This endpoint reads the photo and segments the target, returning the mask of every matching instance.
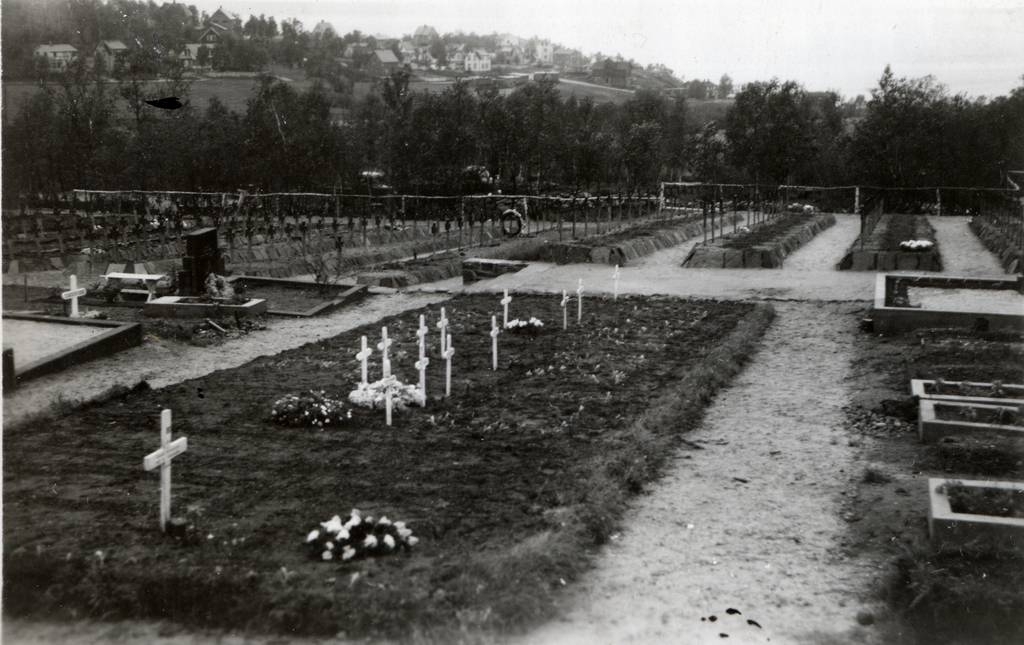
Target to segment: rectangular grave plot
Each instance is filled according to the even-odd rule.
[[[942,478],[928,478],[930,503],[929,514],[929,534],[935,546],[956,548],[971,544],[1016,551],[1024,554],[1024,518],[1006,517],[968,513],[959,513],[952,510],[947,490],[950,485],[1024,492],[1024,482],[1011,482],[987,480],[954,480]]]
[[[993,383],[959,381],[947,381],[946,386],[954,393],[946,394],[935,393],[936,380],[926,379],[911,379],[911,394],[921,399],[991,405],[1024,407],[1024,385],[1016,384],[1002,384],[1003,396],[985,396],[980,393],[992,391]],[[962,389],[970,393],[959,394],[954,392]]]
[[[990,423],[965,419],[941,419],[939,412],[944,408],[968,409],[973,408],[979,411],[997,413],[1001,410],[1018,412],[1017,406],[1004,406],[952,401],[939,401],[928,399],[920,399],[918,430],[921,441],[929,443],[951,435],[968,435],[985,434],[1012,437],[1024,437],[1024,427],[1014,425]]]

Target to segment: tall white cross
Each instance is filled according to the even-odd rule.
[[[455,351],[451,344],[451,336],[450,333],[447,337],[447,347],[444,352],[442,357],[446,359],[446,380],[445,395],[450,397],[451,383],[451,360],[455,352]]]
[[[388,338],[387,326],[382,327],[382,341],[377,344],[377,348],[382,352],[382,360],[384,372],[383,375],[385,379],[390,375],[390,363],[388,355],[388,350],[393,341]]]
[[[617,300],[618,291],[619,283],[620,276],[619,265],[616,265],[613,275],[614,288],[613,291],[613,299]]]
[[[425,339],[430,327],[425,325],[425,316],[421,314],[419,317],[419,326],[416,332],[416,336],[418,337],[419,351],[419,355],[421,358],[425,355],[426,347],[426,343]]]
[[[496,322],[496,316],[492,316],[492,327],[490,333],[492,340],[492,370],[497,370],[498,362],[498,344],[497,339],[500,332]]]
[[[445,308],[441,307],[441,316],[436,326],[440,330],[441,344],[441,348],[442,356],[446,349],[446,339],[450,336],[446,334],[449,323],[446,317]]]
[[[361,363],[361,387],[366,388],[368,385],[368,366],[367,362],[372,353],[372,350],[368,348],[366,335],[361,337],[361,351],[356,353],[356,357]]]
[[[509,305],[513,299],[508,295],[508,291],[506,288],[504,291],[504,296],[500,302],[503,306],[503,327],[507,328],[509,320],[508,313],[509,315]]]
[[[159,467],[161,478],[160,511],[160,526],[162,531],[166,531],[166,527],[171,515],[171,460],[187,450],[187,437],[181,437],[171,442],[171,412],[168,408],[161,411],[160,430],[161,448],[144,457],[144,469],[150,471]]]
[[[392,416],[393,396],[392,392],[396,379],[395,377],[390,375],[390,361],[385,360],[385,364],[386,374],[383,380],[385,388],[385,398],[386,426],[392,426]]]
[[[77,318],[79,315],[78,298],[85,295],[87,292],[85,288],[77,288],[77,279],[75,275],[70,275],[69,280],[70,286],[69,290],[61,294],[62,300],[71,300],[71,310],[70,317]]]
[[[582,316],[583,285],[582,278],[580,278],[578,284],[577,292],[578,308],[578,323],[581,322]]]
[[[567,330],[567,305],[569,301],[566,290],[563,290],[563,296],[560,302],[563,314],[563,330]]]

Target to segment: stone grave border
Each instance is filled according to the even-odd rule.
[[[967,402],[939,401],[932,399],[920,399],[919,407],[918,433],[921,441],[927,443],[935,442],[945,436],[982,433],[1010,437],[1024,437],[1024,427],[994,424],[961,420],[942,420],[937,418],[936,407],[975,408],[989,410],[997,410],[1001,409],[1018,410],[1020,406],[1014,405],[1002,405],[978,404]]]
[[[259,299],[249,299],[245,304],[232,304],[217,302],[201,302],[193,303],[180,301],[190,296],[164,296],[145,303],[142,314],[147,317],[170,318],[214,318],[226,315],[239,315],[243,317],[265,314],[267,310],[267,304],[265,300]]]
[[[1024,385],[1016,384],[1003,384],[1004,388],[1020,392],[1023,396],[1019,399],[994,397],[980,397],[961,395],[930,394],[926,392],[925,387],[936,382],[931,379],[911,379],[911,394],[920,399],[926,399],[947,402],[1000,406],[1004,407],[1011,406],[1024,406]],[[988,383],[965,381],[949,381],[949,385],[966,385],[974,387],[983,387],[990,388],[994,384]]]
[[[835,215],[830,213],[816,214],[805,221],[798,223],[770,241],[743,249],[724,247],[726,242],[736,239],[728,236],[707,245],[698,245],[693,248],[681,265],[685,268],[782,268],[785,257],[797,250],[816,236],[836,223]]]
[[[1024,333],[1024,315],[986,312],[967,312],[892,306],[897,281],[904,281],[908,287],[932,287],[956,289],[1003,290],[1020,290],[1021,280],[939,276],[924,274],[897,274],[879,273],[876,277],[874,305],[871,315],[874,332],[884,334],[900,333],[921,328],[973,328],[981,321],[985,321],[988,331],[1000,331]]]
[[[990,222],[980,217],[974,217],[969,220],[969,227],[985,247],[999,258],[999,261],[1005,272],[1015,274],[1021,271],[1024,255],[1011,236],[1007,235]]]
[[[55,316],[24,314],[4,313],[3,318],[56,324],[73,325],[106,328],[108,331],[32,362],[14,371],[14,384],[19,385],[29,380],[66,369],[71,366],[111,355],[123,350],[143,344],[142,324],[92,319],[75,319]]]
[[[934,229],[924,216],[912,216],[923,219],[923,223],[918,229],[917,238],[930,240],[934,244],[929,251],[922,252],[891,250],[872,247],[885,229],[880,227],[867,238],[869,244],[862,246],[860,236],[855,240],[835,267],[838,270],[867,271],[930,271],[939,272],[943,270],[941,256]],[[887,228],[893,217],[912,217],[909,215],[886,214],[887,219],[882,226]]]
[[[952,478],[928,478],[930,506],[929,511],[929,534],[933,542],[940,546],[961,547],[971,543],[982,542],[989,546],[1004,547],[1024,553],[1024,518],[1001,517],[977,514],[959,513],[952,511],[949,498],[944,489],[946,485],[955,484],[959,486],[1024,491],[1024,482],[985,480],[963,480]]]
[[[265,313],[270,316],[293,317],[310,317],[330,313],[343,306],[359,301],[369,294],[367,285],[357,285],[351,286],[331,300],[301,311],[295,310],[276,309],[268,307]],[[241,281],[248,286],[263,285],[287,288],[317,288],[317,284],[293,279],[243,275],[237,275],[226,278],[227,283],[233,283]]]

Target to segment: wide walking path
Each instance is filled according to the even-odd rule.
[[[939,250],[943,263],[943,273],[957,275],[1003,277],[1005,273],[996,256],[987,249],[969,227],[967,217],[957,216],[932,216],[927,218],[934,228]]]

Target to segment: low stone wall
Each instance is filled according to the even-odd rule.
[[[978,218],[973,218],[968,225],[986,248],[997,256],[1004,270],[1008,273],[1017,273],[1024,268],[1024,257],[1022,257],[1022,251],[1015,243],[1014,239],[998,229],[992,222]]]
[[[841,261],[836,266],[837,270],[868,271],[927,271],[942,272],[941,257],[937,243],[929,251],[915,251],[883,250],[879,248],[884,242],[886,230],[877,226],[862,249],[860,237],[855,241]],[[934,230],[924,217],[916,216],[914,239],[923,239],[935,242]],[[885,216],[888,223],[894,215],[889,214]]]
[[[689,268],[779,268],[783,266],[784,258],[804,245],[822,231],[834,225],[836,221],[834,214],[820,214],[790,229],[770,243],[758,245],[744,249],[730,248],[718,243],[695,246],[681,266]]]
[[[704,233],[704,226],[702,222],[686,222],[674,227],[661,230],[648,234],[641,234],[632,239],[602,245],[600,240],[551,243],[544,245],[538,250],[536,259],[559,264],[592,263],[626,266],[632,261],[660,250],[680,244]],[[725,223],[741,222],[742,216],[735,213],[724,218]]]
[[[467,258],[462,261],[462,272],[463,284],[469,284],[480,280],[494,278],[507,273],[515,273],[527,267],[528,263],[501,259],[481,258]]]

